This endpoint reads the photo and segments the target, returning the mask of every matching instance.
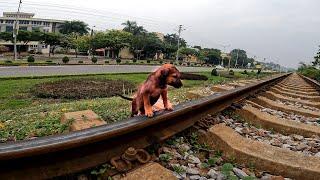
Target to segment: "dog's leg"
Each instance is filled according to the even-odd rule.
[[[149,117],[153,117],[153,113],[151,104],[150,103],[149,94],[145,94],[143,95],[143,99],[144,105],[145,115]]]
[[[163,100],[164,108],[167,110],[171,110],[169,111],[173,110],[172,104],[168,101],[167,92],[167,90],[163,90],[161,93],[161,95]]]
[[[132,107],[131,112],[131,117],[133,117],[133,116],[138,114],[138,109],[136,99],[135,97],[132,101],[132,105],[131,109]]]

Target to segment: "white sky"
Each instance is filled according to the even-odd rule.
[[[178,24],[183,24],[187,29],[181,34],[187,41],[189,45],[200,45],[203,47],[209,47],[218,48],[223,50],[222,44],[227,45],[231,45],[227,50],[229,51],[235,48],[245,49],[250,57],[257,56],[260,61],[266,58],[266,61],[272,61],[288,67],[297,67],[300,61],[311,62],[320,44],[320,0],[160,0],[156,1],[150,0],[68,0],[22,0],[22,12],[36,12],[36,17],[72,20],[82,20],[99,30],[115,28],[122,28],[121,23],[128,19],[133,20],[144,26],[149,31],[156,31],[166,33],[173,33],[177,28]],[[0,0],[0,14],[4,11],[16,11],[18,0]]]

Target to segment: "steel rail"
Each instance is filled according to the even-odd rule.
[[[317,91],[320,91],[320,82],[319,82],[315,80],[305,76],[301,74],[298,75],[303,78],[305,80],[310,84],[315,87]]]
[[[221,111],[235,102],[243,99],[283,79],[289,75],[289,73],[275,76],[266,80],[225,92],[209,96],[195,101],[183,103],[175,107],[175,110],[171,112],[158,112],[154,118],[138,117],[134,117],[123,121],[70,133],[43,137],[32,140],[28,140],[11,143],[6,143],[0,144],[0,179],[39,179],[50,178],[81,171],[104,163],[108,161],[113,157],[122,153],[129,147],[144,148],[154,143],[162,141],[192,126],[205,115]]]

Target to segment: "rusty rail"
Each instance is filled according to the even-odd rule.
[[[319,82],[315,80],[305,76],[301,74],[298,75],[303,78],[305,80],[310,84],[314,86],[318,92],[319,90],[320,92],[320,82]]]
[[[195,101],[183,103],[175,107],[175,110],[171,112],[158,112],[154,118],[136,117],[115,123],[69,133],[65,134],[43,137],[31,140],[0,144],[0,179],[38,179],[49,178],[77,172],[102,164],[108,161],[113,157],[122,153],[129,147],[133,147],[137,149],[146,147],[154,143],[162,141],[194,125],[200,118],[209,113],[215,113],[224,109],[233,103],[256,93],[265,87],[277,82],[290,74],[282,74],[257,83],[252,84],[229,91],[203,98]]]

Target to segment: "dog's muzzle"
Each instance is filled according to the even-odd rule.
[[[174,88],[179,88],[183,86],[183,85],[180,79],[178,80],[177,80],[171,84]]]

